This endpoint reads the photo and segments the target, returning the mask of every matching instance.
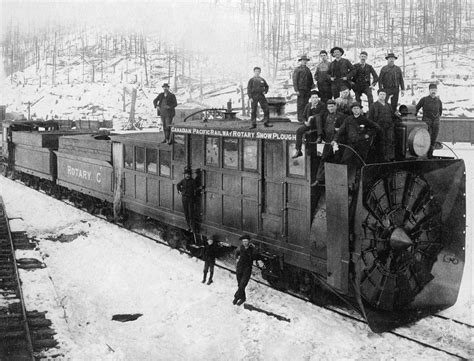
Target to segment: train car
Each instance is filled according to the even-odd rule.
[[[114,201],[114,187],[115,183],[112,162],[112,142],[107,134],[88,133],[62,136],[59,140],[58,148],[55,152],[57,159],[57,185],[73,193],[68,196],[80,206],[86,208],[91,212],[101,212],[107,215],[111,215],[113,211],[111,206]]]
[[[364,164],[354,185],[349,183],[347,165],[326,163],[326,187],[311,187],[320,159],[315,144],[309,144],[304,157],[293,159],[297,124],[279,120],[271,129],[248,130],[248,121],[220,120],[176,122],[173,126],[174,144],[159,144],[160,135],[154,133],[113,136],[119,152],[113,159],[124,159],[118,167],[123,167],[122,203],[125,209],[149,216],[181,229],[187,228],[176,186],[182,176],[185,165],[196,170],[204,191],[197,203],[200,235],[217,236],[219,240],[237,246],[241,233],[251,234],[264,261],[263,276],[274,286],[303,290],[316,301],[322,287],[340,295],[347,296],[367,319],[374,330],[380,331],[412,320],[424,313],[452,305],[456,300],[464,263],[465,225],[465,174],[463,161],[458,159],[426,159],[430,138],[424,123],[406,119],[397,126],[397,162],[381,164]]]

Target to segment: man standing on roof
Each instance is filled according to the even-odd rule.
[[[259,103],[264,115],[264,119],[263,119],[265,127],[273,127],[269,122],[269,107],[265,95],[268,91],[269,87],[266,81],[260,75],[261,71],[261,67],[254,67],[254,75],[249,81],[247,87],[247,91],[251,105],[251,125],[250,129],[255,129],[257,126],[256,122],[257,114],[257,108]]]
[[[329,74],[329,67],[331,63],[328,59],[328,54],[326,50],[321,50],[319,55],[320,55],[321,62],[317,66],[315,74],[315,79],[317,83],[318,90],[321,95],[321,102],[325,103],[332,98],[331,84],[331,80]]]
[[[312,74],[310,70],[306,64],[310,60],[305,54],[298,59],[300,65],[294,69],[293,76],[292,75],[294,89],[297,94],[297,114],[299,122],[305,122],[304,114],[304,110],[311,96],[310,91],[315,86]]]
[[[428,126],[428,131],[430,135],[431,140],[431,144],[430,149],[428,153],[428,157],[432,158],[434,147],[439,131],[440,116],[442,115],[442,103],[440,99],[437,95],[437,85],[432,82],[429,86],[429,95],[421,98],[416,107],[415,116],[421,108],[423,110],[423,114],[422,119]]]
[[[387,101],[391,96],[391,101],[390,101],[393,112],[396,112],[398,103],[400,88],[402,97],[404,96],[404,90],[405,90],[403,77],[402,73],[401,68],[395,65],[394,62],[397,58],[394,53],[390,53],[384,58],[387,60],[387,64],[381,69],[379,77],[379,88],[385,89],[387,96]]]
[[[365,93],[367,97],[369,109],[373,103],[373,99],[372,90],[375,85],[378,81],[378,76],[374,69],[371,65],[366,63],[368,55],[366,51],[362,51],[359,57],[361,62],[354,65],[355,70],[354,81],[354,85],[353,89],[355,94],[356,101],[361,103],[361,95]],[[372,83],[371,80],[371,74],[372,76]]]
[[[334,99],[338,98],[340,95],[341,87],[344,86],[348,87],[350,90],[350,85],[349,80],[353,77],[354,73],[354,67],[348,59],[342,58],[344,51],[341,47],[337,47],[332,48],[330,52],[335,59],[331,62],[329,68],[329,75],[330,75],[332,95]]]
[[[162,84],[163,92],[156,97],[153,102],[154,106],[157,110],[158,116],[161,116],[161,118],[164,134],[164,138],[160,143],[165,143],[172,144],[171,133],[171,125],[173,118],[175,115],[175,108],[177,104],[176,96],[169,91],[169,85],[166,83]]]

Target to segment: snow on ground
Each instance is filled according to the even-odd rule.
[[[22,255],[40,258],[48,268],[21,273],[26,289],[27,309],[47,310],[60,344],[60,349],[47,351],[50,356],[61,354],[61,359],[84,360],[304,360],[339,359],[412,359],[441,360],[449,357],[388,334],[375,335],[364,325],[349,321],[335,314],[252,282],[248,286],[248,300],[251,304],[290,319],[289,323],[264,314],[249,311],[231,304],[236,287],[234,276],[216,268],[215,281],[210,287],[201,283],[203,263],[151,240],[127,231],[10,180],[0,177],[0,193],[6,204],[9,217],[22,217],[11,221],[13,230],[23,230],[40,242],[37,251],[22,251]],[[468,203],[467,263],[458,303],[445,313],[472,323],[473,298],[472,281],[472,231],[474,168],[474,149],[470,145],[461,144],[453,146],[459,155],[466,159]],[[133,322],[123,323],[111,320],[114,314],[129,314],[140,313],[144,315]]]

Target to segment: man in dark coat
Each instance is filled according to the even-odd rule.
[[[251,125],[250,129],[253,129],[257,127],[256,121],[257,115],[257,108],[259,103],[264,115],[264,119],[263,119],[265,128],[273,126],[269,124],[269,107],[265,95],[268,91],[269,87],[266,81],[260,75],[261,71],[261,67],[254,67],[254,75],[249,81],[247,87],[247,91],[249,98],[251,102]]]
[[[350,90],[350,80],[354,74],[354,67],[348,59],[342,58],[344,51],[341,47],[335,47],[330,50],[331,55],[335,58],[331,63],[329,67],[329,72],[331,83],[332,97],[335,99],[339,97],[342,85],[347,86]]]
[[[315,79],[317,83],[318,90],[321,95],[320,97],[322,102],[325,103],[332,98],[331,83],[329,72],[329,67],[331,63],[328,59],[328,54],[326,50],[321,50],[319,55],[320,55],[321,62],[317,66],[315,74]]]
[[[254,246],[250,242],[250,236],[244,235],[239,238],[243,244],[236,250],[237,258],[236,273],[238,288],[234,296],[233,304],[240,305],[246,301],[246,296],[245,289],[249,281],[251,276],[252,266],[254,260],[258,259]]]
[[[169,91],[169,85],[166,83],[162,84],[163,92],[156,97],[153,102],[154,106],[157,110],[158,115],[161,116],[162,123],[165,136],[161,143],[165,143],[172,144],[171,135],[171,125],[173,118],[175,115],[175,108],[177,104],[176,96]]]
[[[362,160],[365,160],[371,147],[374,136],[380,133],[380,126],[376,123],[366,118],[362,113],[362,108],[359,102],[354,102],[351,106],[353,115],[346,117],[338,132],[336,133],[332,142],[333,148],[337,148],[338,142],[342,141],[352,149],[345,147],[342,153],[341,163],[348,165],[348,174],[349,184],[354,182],[357,169],[362,166]]]
[[[295,153],[291,158],[296,158],[302,156],[303,154],[301,150],[303,137],[305,132],[312,130],[316,130],[316,126],[317,120],[320,116],[326,112],[326,106],[320,99],[320,92],[312,89],[311,94],[310,102],[306,106],[304,112],[305,122],[297,129],[296,134],[296,138]]]
[[[378,124],[381,128],[381,132],[379,137],[377,137],[375,147],[377,151],[378,160],[382,162],[388,162],[394,160],[394,114],[390,105],[385,102],[386,96],[386,91],[383,89],[379,89],[377,93],[378,95],[378,101],[376,102],[369,108],[368,119]]]
[[[338,131],[347,115],[338,111],[334,100],[330,99],[327,103],[327,111],[318,119],[317,126],[317,130],[318,134],[317,143],[325,142],[316,176],[316,181],[311,184],[311,186],[323,186],[325,182],[325,175],[324,162],[337,162],[339,155],[334,153],[331,144],[337,131]]]
[[[437,85],[433,83],[429,85],[429,95],[421,98],[416,107],[415,116],[421,108],[423,110],[423,114],[422,119],[428,126],[428,131],[430,135],[431,143],[430,149],[428,153],[428,157],[432,157],[433,152],[435,143],[439,132],[439,127],[440,117],[442,114],[442,102],[437,94]]]
[[[294,69],[293,76],[292,75],[294,89],[297,94],[297,114],[299,123],[305,121],[303,112],[309,100],[310,96],[310,92],[313,87],[314,89],[314,82],[312,74],[310,70],[306,64],[310,60],[305,54],[298,59],[300,65]]]
[[[182,199],[183,209],[185,217],[188,227],[188,231],[195,232],[194,217],[194,203],[196,195],[200,187],[192,177],[192,172],[190,168],[186,167],[184,171],[184,178],[177,185],[178,193],[182,195]]]
[[[388,99],[391,97],[390,101],[393,112],[396,112],[398,103],[400,88],[402,97],[404,96],[404,89],[405,91],[403,76],[400,67],[394,65],[394,61],[398,58],[393,53],[389,53],[386,57],[387,63],[380,71],[379,80],[379,87],[386,90],[387,98]]]
[[[204,265],[203,274],[203,278],[202,283],[205,283],[206,281],[208,270],[210,275],[207,285],[210,285],[213,281],[214,268],[218,250],[218,246],[216,242],[215,236],[211,236],[213,237],[208,238],[206,243],[204,247],[203,255]]]
[[[355,70],[355,74],[353,79],[354,83],[353,89],[355,94],[356,101],[362,104],[361,101],[361,95],[366,94],[368,101],[369,109],[373,103],[373,99],[372,90],[375,85],[378,81],[378,76],[374,69],[371,65],[366,63],[368,55],[366,51],[362,51],[360,54],[360,62],[354,65]],[[371,79],[371,74],[372,76],[372,82]]]

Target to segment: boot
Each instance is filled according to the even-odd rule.
[[[210,277],[207,283],[207,285],[211,285],[209,284],[213,283],[212,277],[211,279]]]
[[[205,273],[204,272],[202,283],[205,283],[206,281],[207,274]]]

